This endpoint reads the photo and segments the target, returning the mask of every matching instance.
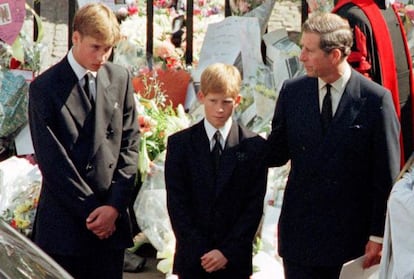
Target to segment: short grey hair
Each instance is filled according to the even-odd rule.
[[[320,35],[320,48],[326,53],[330,53],[334,49],[338,49],[341,51],[343,59],[350,54],[353,43],[353,33],[351,28],[347,20],[343,18],[338,15],[331,13],[316,13],[308,18],[303,25],[302,32],[309,33],[315,33]]]

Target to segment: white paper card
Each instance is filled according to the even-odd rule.
[[[30,133],[30,130],[28,125],[26,125],[18,134],[15,139],[15,143],[16,151],[17,155],[27,155],[34,154],[34,150]]]
[[[339,279],[377,279],[378,277],[379,269],[379,265],[376,265],[371,267],[367,269],[363,269],[363,263],[365,256],[362,256],[358,258],[348,262],[343,265]]]

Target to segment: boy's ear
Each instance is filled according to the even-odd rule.
[[[241,103],[242,99],[242,97],[240,94],[236,96],[235,101],[235,105],[237,106]]]
[[[79,42],[81,38],[79,37],[81,36],[79,32],[78,31],[74,31],[72,35],[72,44],[75,45]]]

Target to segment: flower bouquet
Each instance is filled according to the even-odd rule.
[[[23,158],[11,157],[10,158],[0,163],[0,218],[7,222],[13,227],[28,236],[31,233],[41,185],[41,175],[37,165],[33,165],[27,160]]]
[[[166,149],[167,139],[170,134],[185,128],[189,126],[190,122],[189,118],[186,114],[182,105],[178,105],[175,109],[171,103],[167,104],[167,99],[164,91],[162,90],[160,80],[149,78],[145,78],[143,84],[143,92],[140,91],[135,94],[136,100],[136,105],[138,113],[138,120],[140,127],[141,136],[139,158],[139,169],[142,181],[145,181],[151,168],[151,162],[161,153]]]
[[[165,69],[167,70],[159,69],[151,71],[146,72],[142,71],[140,75],[136,76],[132,80],[135,91],[141,94],[143,94],[149,99],[153,98],[157,95],[155,91],[158,89],[164,92],[165,102],[171,104],[175,108],[185,103],[187,88],[189,84],[191,79],[190,75],[186,70],[178,69]]]
[[[19,70],[15,73],[24,74],[29,78],[31,74],[31,80],[40,71],[41,57],[46,51],[45,45],[41,43],[43,36],[43,29],[41,20],[38,14],[26,3],[26,10],[29,10],[34,16],[38,31],[38,37],[35,41],[29,34],[31,34],[33,26],[26,21],[23,25],[17,37],[13,43],[8,44],[4,41],[0,41],[0,68],[4,70]],[[30,73],[23,73],[28,72]]]

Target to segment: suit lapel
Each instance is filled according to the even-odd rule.
[[[94,141],[93,148],[91,156],[92,156],[96,153],[103,141],[112,131],[112,127],[110,126],[112,117],[116,110],[121,109],[116,97],[117,97],[116,92],[111,91],[110,86],[110,79],[107,72],[103,67],[98,71],[97,78],[97,92],[95,102],[95,124]]]
[[[84,93],[83,95],[81,90],[83,90],[80,86],[78,82],[77,82],[71,91],[71,94],[69,94],[66,102],[66,106],[73,116],[73,117],[78,124],[82,127],[88,116],[91,110],[91,106],[88,100],[86,98]]]
[[[339,103],[337,111],[333,119],[332,125],[333,125],[332,130],[337,131],[346,131],[353,122],[358,115],[366,100],[366,98],[362,98],[360,94],[361,90],[360,87],[360,83],[358,77],[353,71]]]
[[[337,111],[334,116],[331,126],[327,133],[322,145],[322,149],[324,149],[320,151],[327,156],[332,155],[335,151],[335,146],[340,145],[342,140],[344,140],[349,132],[349,128],[351,127],[362,108],[366,100],[366,98],[361,97],[360,92],[361,92],[359,78],[360,78],[352,69],[352,73],[350,78],[339,103]]]
[[[59,80],[55,80],[58,85],[59,89],[57,93],[61,101],[65,105],[80,129],[84,124],[88,116],[88,114],[91,108],[89,102],[86,98],[85,94],[83,94],[76,75],[72,69],[66,57],[59,63],[59,68],[60,74],[56,75],[59,77],[65,77],[65,79]],[[69,72],[71,75],[67,76]]]
[[[204,195],[207,197],[212,197],[215,190],[214,187],[214,169],[213,167],[210,149],[210,142],[205,130],[203,122],[203,119],[192,128],[191,142],[192,142],[191,156],[195,157],[194,164],[196,164],[195,168],[194,168],[196,172],[195,177],[204,177],[201,181],[205,184],[200,185],[200,191],[206,191],[211,192]]]
[[[319,103],[318,82],[318,78],[307,78],[305,85],[298,88],[294,88],[294,90],[298,90],[301,94],[294,94],[296,97],[291,105],[293,107],[289,110],[293,110],[297,113],[293,113],[294,121],[294,133],[293,137],[303,146],[312,147],[319,146],[323,140],[322,128],[321,121]]]
[[[235,167],[237,163],[237,153],[240,148],[240,133],[238,124],[234,120],[226,141],[226,144],[220,159],[220,170],[216,178],[216,196],[218,196],[232,176]]]

